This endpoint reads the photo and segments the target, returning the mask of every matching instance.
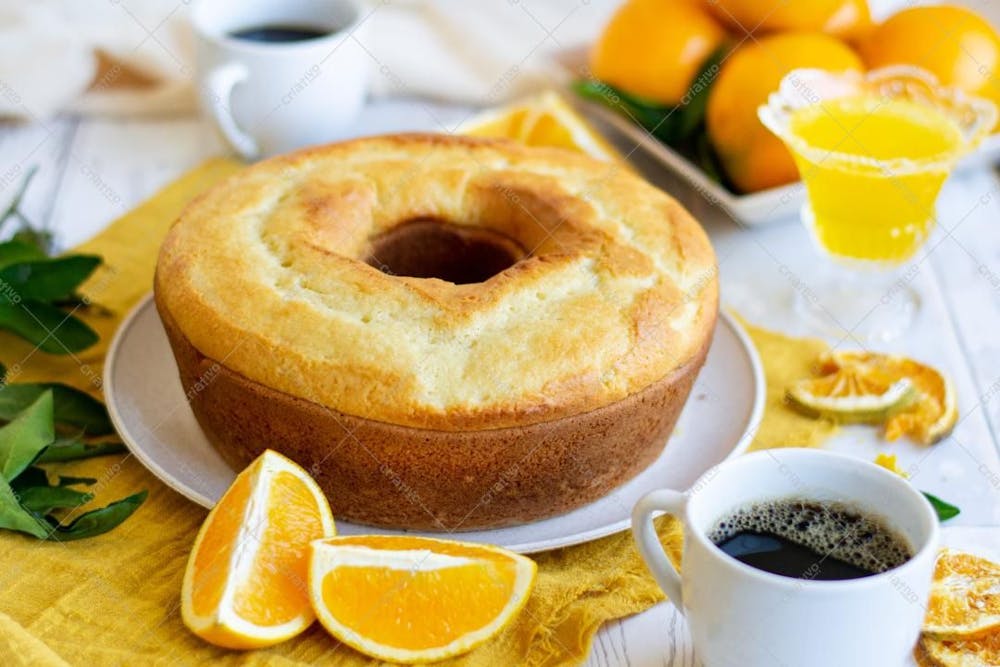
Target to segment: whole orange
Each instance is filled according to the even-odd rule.
[[[739,33],[750,32],[757,34],[770,32],[807,30],[824,32],[844,38],[854,38],[859,36],[871,26],[871,19],[867,0],[815,0],[801,1],[787,0],[783,1],[739,0],[704,0],[716,15]]]
[[[862,44],[861,52],[867,66],[871,69],[897,64],[912,64],[931,71],[944,84],[958,86],[971,93],[985,97],[1000,104],[1000,37],[986,19],[964,7],[942,5],[911,8],[897,13],[875,28]]]
[[[787,73],[798,68],[818,68],[836,72],[863,68],[861,59],[849,46],[834,37],[816,32],[788,32],[775,34],[745,44],[724,62],[709,94],[706,119],[707,132],[729,178],[739,191],[752,192],[792,182],[798,179],[798,173],[792,157],[782,142],[762,125],[757,116],[757,109],[777,87]]]
[[[591,51],[590,64],[593,76],[627,93],[664,105],[675,105],[681,100],[709,56],[719,48],[726,36],[725,30],[696,2],[687,0],[628,0],[616,11]]]

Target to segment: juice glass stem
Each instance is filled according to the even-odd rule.
[[[921,271],[916,263],[857,267],[825,256],[810,276],[808,289],[797,290],[795,297],[795,310],[808,326],[826,338],[864,344],[875,344],[893,341],[907,333],[920,309],[921,300],[914,284]]]

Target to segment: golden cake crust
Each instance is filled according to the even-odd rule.
[[[715,323],[718,295],[714,254],[702,229],[675,200],[624,170],[559,150],[529,149],[507,142],[432,135],[393,135],[319,147],[259,163],[230,178],[190,204],[167,235],[158,260],[155,288],[159,310],[170,315],[176,338],[248,381],[338,412],[388,424],[443,431],[471,431],[526,426],[592,411],[622,400],[684,368],[698,367]],[[373,238],[408,220],[435,220],[487,228],[510,238],[529,252],[527,257],[481,283],[461,285],[436,279],[389,275],[368,264]]]
[[[465,432],[421,429],[360,418],[284,394],[243,377],[214,360],[205,357],[188,342],[167,313],[162,320],[177,362],[182,384],[205,435],[234,470],[242,470],[267,449],[274,448],[303,466],[324,490],[336,518],[389,528],[450,532],[499,528],[562,514],[603,497],[645,469],[660,455],[673,429],[707,353],[708,340],[689,363],[637,393],[622,400],[591,411],[531,425]]]

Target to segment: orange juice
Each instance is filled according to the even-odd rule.
[[[797,140],[789,143],[809,195],[812,228],[821,246],[838,257],[885,262],[901,262],[913,255],[928,235],[933,224],[935,201],[954,161],[964,146],[961,129],[938,108],[903,99],[892,99],[865,95],[824,100],[795,110],[790,119],[789,134]]]

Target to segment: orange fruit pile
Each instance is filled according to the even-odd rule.
[[[731,182],[741,191],[752,192],[793,182],[798,179],[798,172],[792,156],[781,140],[763,126],[757,115],[758,108],[778,86],[784,76],[796,68],[818,68],[832,71],[861,70],[863,65],[859,56],[845,43],[828,35],[812,32],[782,32],[750,41],[729,56],[712,87],[708,100],[706,119],[707,132]]]
[[[950,5],[913,7],[899,12],[874,29],[866,39],[862,41],[860,50],[868,67],[874,69],[892,65],[912,64],[932,72],[943,84],[957,86],[970,93],[984,97],[1000,104],[1000,37],[988,21],[968,8]]]
[[[538,567],[529,558],[492,546],[416,537],[363,536],[335,537],[334,521],[326,497],[304,469],[269,449],[240,473],[201,527],[188,561],[182,587],[182,620],[201,639],[224,648],[245,649],[269,647],[298,635],[316,619],[337,639],[371,657],[405,663],[436,661],[463,653],[495,636],[519,614],[530,594]]]
[[[867,0],[810,0],[806,2],[761,2],[757,0],[711,0],[706,2],[716,16],[738,33],[763,33],[806,30],[816,32],[822,32],[844,38],[854,38],[863,34],[872,25]]]
[[[647,103],[679,108],[692,103],[692,92],[709,87],[704,129],[731,186],[739,192],[753,192],[797,181],[798,171],[785,145],[761,125],[756,110],[790,70],[804,67],[836,71],[873,69],[895,64],[914,64],[935,73],[943,83],[1000,102],[1000,37],[985,19],[967,8],[948,5],[923,6],[902,10],[877,26],[872,23],[867,0],[811,0],[807,2],[761,2],[757,0],[628,0],[616,11],[590,52],[592,76]]]
[[[704,63],[722,44],[726,36],[725,30],[695,0],[628,0],[616,12],[593,47],[590,57],[591,74],[598,79],[638,97],[652,102],[671,106],[679,103]]]

